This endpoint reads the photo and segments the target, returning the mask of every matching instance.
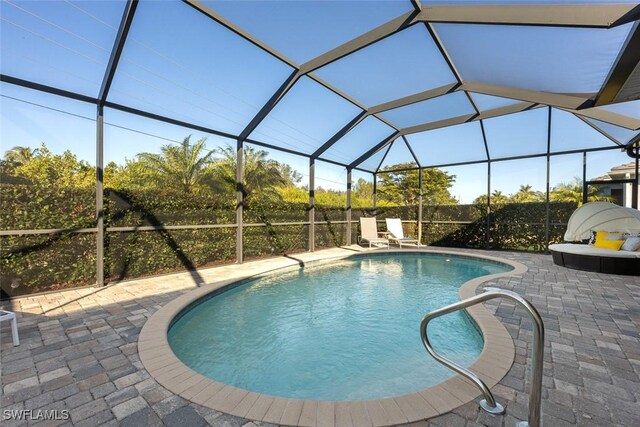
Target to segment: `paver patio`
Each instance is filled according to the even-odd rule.
[[[0,306],[18,314],[21,345],[13,348],[9,325],[2,324],[1,353],[2,417],[10,410],[67,409],[71,418],[56,424],[85,426],[104,425],[142,426],[149,425],[186,426],[252,426],[251,421],[223,414],[186,401],[163,388],[142,368],[137,351],[137,337],[146,320],[165,304],[200,284],[246,274],[266,262],[277,266],[350,252],[355,248],[324,251],[244,264],[241,270],[234,265],[131,281],[102,288],[87,288],[4,301]],[[565,269],[554,265],[549,255],[507,252],[476,251],[484,254],[516,260],[526,265],[530,270],[522,275],[502,278],[488,284],[515,291],[527,297],[540,311],[546,327],[545,358],[543,385],[543,424],[547,426],[581,425],[588,426],[640,426],[640,277],[606,275]],[[531,325],[525,314],[512,303],[505,301],[487,304],[504,323],[514,339],[517,357],[511,371],[493,390],[508,412],[503,416],[492,416],[482,412],[474,401],[424,424],[436,426],[512,426],[527,416],[528,384],[525,380],[531,339]],[[2,421],[3,426],[31,424],[26,421]],[[34,425],[53,425],[53,421],[38,421]]]

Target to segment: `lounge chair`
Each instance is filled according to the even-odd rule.
[[[386,218],[386,222],[388,234],[389,241],[396,241],[401,248],[403,244],[414,243],[418,246],[420,246],[420,242],[416,239],[404,237],[403,229],[401,220],[398,218]]]
[[[361,242],[369,243],[369,247],[370,249],[372,244],[382,244],[387,246],[388,249],[389,245],[389,240],[385,238],[380,237],[377,229],[377,225],[376,218],[372,217],[360,217],[360,228],[361,232],[360,241]]]

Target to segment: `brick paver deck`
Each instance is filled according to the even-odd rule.
[[[13,348],[9,325],[1,325],[1,419],[12,410],[67,410],[70,416],[68,421],[1,421],[2,426],[34,424],[38,425],[121,426],[253,426],[251,421],[223,414],[186,401],[160,386],[142,367],[137,351],[138,334],[147,319],[163,305],[202,283],[239,273],[235,265],[188,273],[183,273],[122,283],[104,288],[81,289],[19,299],[1,304],[2,308],[18,313],[21,345]],[[582,272],[554,266],[549,255],[480,251],[481,253],[519,261],[530,269],[526,274],[496,280],[489,284],[524,294],[540,311],[546,326],[545,361],[543,385],[543,425],[548,426],[582,425],[587,426],[640,426],[640,277],[619,276]],[[473,402],[423,424],[437,426],[512,426],[527,417],[528,385],[525,380],[531,339],[531,326],[526,315],[506,300],[487,304],[504,323],[514,339],[517,358],[509,374],[492,390],[508,412],[503,416],[491,416],[479,410],[477,404]],[[246,263],[240,272],[246,275],[254,263]],[[316,256],[305,253],[305,260]]]

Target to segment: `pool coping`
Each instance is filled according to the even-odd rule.
[[[475,385],[460,375],[456,375],[438,384],[417,392],[383,399],[352,401],[323,401],[282,398],[253,392],[222,383],[201,375],[185,365],[175,355],[168,344],[167,332],[174,318],[183,310],[202,297],[235,283],[301,265],[302,261],[292,258],[291,263],[274,268],[264,265],[252,274],[214,282],[189,292],[170,302],[156,312],[144,325],[138,338],[138,350],[141,362],[152,378],[168,390],[187,400],[217,411],[252,420],[291,426],[347,426],[363,424],[382,426],[404,424],[424,420],[441,415],[473,400],[481,394]],[[484,345],[482,352],[469,368],[481,378],[489,388],[495,386],[509,371],[514,361],[515,349],[513,341],[505,327],[493,314],[480,304],[466,309],[483,335]],[[433,253],[483,259],[510,265],[514,270],[475,278],[463,284],[458,291],[461,300],[475,295],[480,284],[502,277],[519,275],[528,271],[527,267],[519,262],[491,256],[431,248],[408,248],[404,247],[351,253],[336,256],[333,252],[324,257],[318,251],[308,263],[312,265],[326,261],[333,261],[366,254],[381,253]],[[244,265],[236,265],[241,270]]]

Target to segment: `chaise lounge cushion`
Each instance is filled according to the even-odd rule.
[[[620,251],[599,248],[592,246],[581,244],[561,243],[563,244],[553,244],[548,247],[552,251],[567,253],[571,254],[607,257],[626,258],[640,258],[640,252]]]

